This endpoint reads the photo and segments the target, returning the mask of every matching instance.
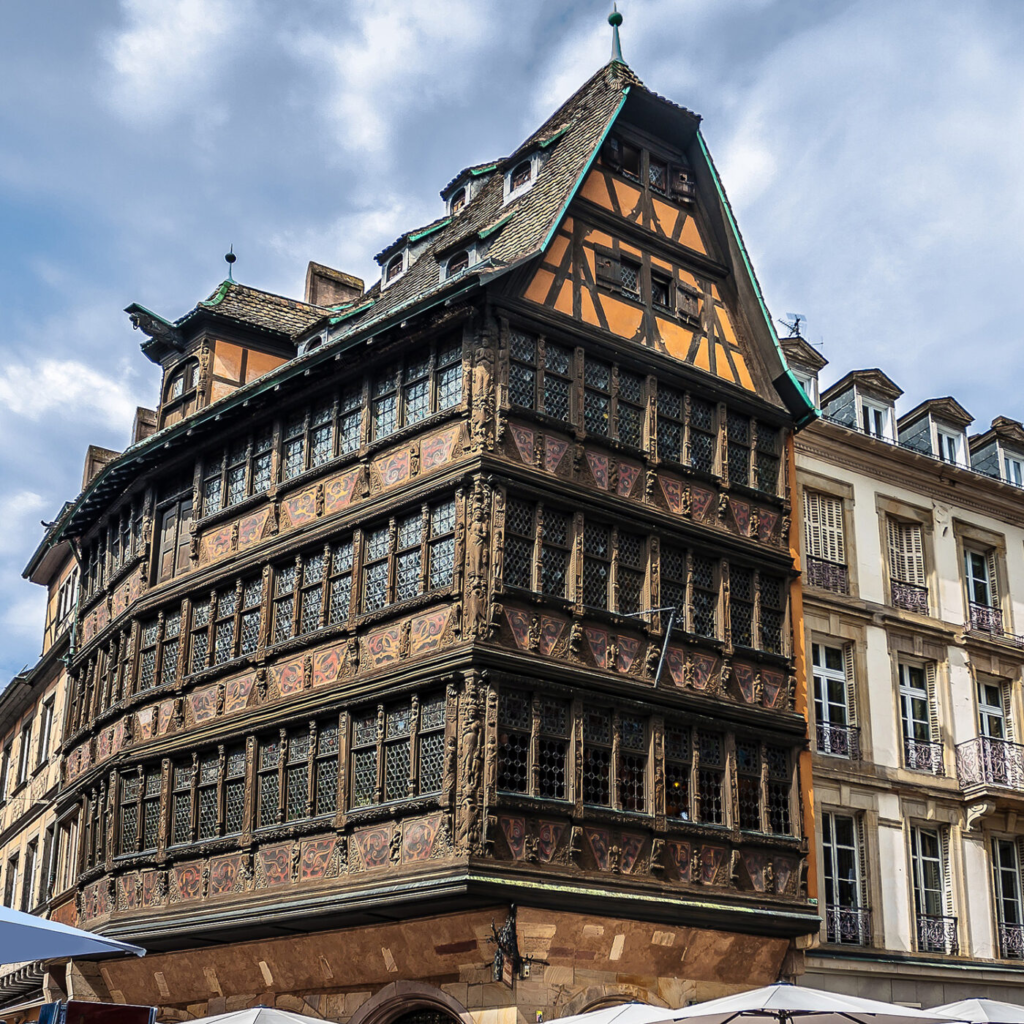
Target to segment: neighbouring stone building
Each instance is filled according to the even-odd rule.
[[[932,399],[897,417],[895,405],[903,390],[878,368],[850,372],[820,394],[823,418],[796,437],[797,505],[802,513],[805,650],[809,665],[818,886],[823,923],[819,946],[808,953],[803,984],[928,1007],[977,994],[1024,1004],[1024,916],[1022,898],[1024,778],[1024,710],[1020,675],[1024,662],[1024,430],[1018,422],[998,417],[987,432],[968,435],[972,417],[951,397]],[[813,398],[825,359],[799,337],[783,340],[791,366]]]
[[[43,913],[55,888],[68,889],[75,874],[68,841],[63,844],[63,861],[57,858],[58,835],[66,825],[57,821],[55,802],[61,777],[61,734],[67,690],[66,658],[70,646],[78,588],[78,568],[68,541],[42,545],[28,569],[32,581],[48,588],[42,652],[36,665],[15,677],[0,696],[0,881],[4,904],[26,912]],[[41,964],[6,965],[0,975],[0,1000],[8,1017],[22,1002],[33,1011],[40,1001],[44,970]]]
[[[263,1002],[357,1024],[409,1019],[489,1024],[550,1018],[630,997],[671,1006],[795,975],[819,922],[802,823],[810,813],[804,679],[791,637],[803,633],[790,533],[793,430],[815,414],[785,362],[696,115],[654,94],[616,57],[507,157],[461,171],[442,190],[443,216],[398,238],[377,256],[383,278],[374,286],[312,263],[303,302],[230,281],[174,322],[134,305],[128,311],[163,375],[154,426],[121,454],[99,457],[82,493],[60,513],[33,565],[69,545],[82,565],[62,751],[60,872],[49,902],[52,917],[144,945],[150,956],[55,972],[50,992],[157,1005],[167,1021]]]

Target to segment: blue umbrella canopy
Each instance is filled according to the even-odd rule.
[[[116,954],[133,954],[143,957],[146,952],[143,948],[25,913],[0,905],[0,965],[66,957],[83,957]]]

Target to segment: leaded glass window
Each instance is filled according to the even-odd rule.
[[[543,412],[566,423],[571,422],[570,395],[573,368],[573,353],[571,349],[547,340],[545,344],[545,353],[543,383]]]
[[[323,597],[323,588],[325,564],[325,557],[323,553],[319,552],[305,556],[301,569],[302,577],[302,584],[299,597],[300,606],[299,615],[299,633],[313,632],[320,628]]]
[[[761,649],[778,654],[784,654],[784,638],[783,634],[784,614],[784,584],[782,578],[761,574],[759,578],[759,587],[760,605],[759,616]]]
[[[236,590],[234,586],[218,593],[216,603],[216,618],[214,640],[214,664],[221,664],[232,659],[234,655],[235,619],[238,608],[238,595]]]
[[[390,529],[387,525],[368,531],[364,536],[363,603],[364,611],[371,611],[385,607],[388,603],[388,564],[390,549]]]
[[[710,402],[691,396],[689,412],[689,462],[693,468],[709,474],[715,473],[717,446],[717,428],[715,406]]]
[[[228,835],[243,831],[246,784],[246,754],[244,746],[236,746],[228,749],[226,756],[224,814],[224,832]]]
[[[537,381],[538,363],[537,340],[533,335],[513,328],[509,335],[510,366],[509,371],[509,400],[511,404],[530,409],[537,408]]]
[[[179,661],[180,638],[182,621],[180,609],[175,609],[166,615],[164,623],[164,636],[161,655],[161,684],[172,683],[176,678]]]
[[[422,554],[421,550],[423,529],[422,517],[419,511],[399,519],[397,526],[396,590],[395,600],[401,601],[417,595],[420,591],[420,578]]]
[[[643,446],[643,433],[645,402],[645,382],[642,376],[620,368],[618,374],[618,389],[616,413],[618,440],[639,449]]]
[[[142,791],[142,850],[151,850],[157,847],[159,838],[160,816],[160,800],[162,780],[162,773],[160,767],[150,767],[145,770]]]
[[[374,710],[354,717],[352,729],[352,807],[368,806],[377,802],[378,776],[378,715]]]
[[[751,569],[731,564],[729,576],[729,593],[731,636],[734,646],[753,647],[753,617],[754,575]]]
[[[204,753],[200,758],[197,791],[197,802],[198,838],[202,840],[216,837],[218,828],[218,785],[220,773],[220,761],[217,751]]]
[[[403,704],[387,709],[385,717],[384,760],[384,794],[383,798],[385,802],[403,798],[410,793],[409,779],[411,764],[411,705]]]
[[[157,645],[159,633],[159,624],[157,618],[142,622],[140,630],[140,645],[139,690],[145,690],[154,686],[156,681],[156,667]]]
[[[299,413],[285,423],[283,434],[282,459],[282,477],[286,480],[296,477],[305,470],[306,436],[306,419],[304,413]]]
[[[604,609],[609,608],[609,588],[611,577],[611,563],[612,557],[611,528],[602,524],[588,521],[584,524],[583,539],[584,560],[583,565],[583,603],[587,606]]]
[[[442,695],[427,697],[420,705],[420,718],[418,738],[418,760],[419,792],[423,794],[439,792],[442,786],[444,761],[445,701]]]
[[[789,752],[783,748],[769,745],[766,750],[767,773],[768,821],[770,832],[788,835],[792,832],[791,811],[792,770]]]
[[[276,824],[278,819],[280,787],[279,778],[279,766],[281,758],[281,742],[277,735],[260,740],[258,751],[257,785],[258,827],[264,827]]]
[[[192,841],[193,803],[193,785],[195,777],[195,767],[190,759],[174,765],[172,772],[172,844],[184,844]]]
[[[694,555],[692,561],[691,620],[691,630],[701,636],[713,637],[717,636],[717,621],[718,589],[715,571],[715,561],[704,556]]]
[[[622,810],[642,812],[646,810],[647,759],[648,755],[647,728],[646,720],[635,715],[622,714],[619,719],[620,745],[618,780],[619,794],[619,804]]]
[[[545,507],[543,515],[541,537],[541,591],[545,594],[561,597],[567,597],[569,559],[571,547],[571,517],[567,514],[551,507]]]
[[[318,727],[316,754],[314,769],[315,801],[314,813],[319,816],[334,813],[338,806],[339,731],[336,722],[322,724]]]
[[[243,583],[243,589],[242,610],[240,622],[240,631],[239,654],[244,655],[252,655],[258,648],[260,632],[263,591],[263,580],[261,576]]]
[[[529,695],[521,691],[503,690],[499,701],[497,786],[500,791],[524,794],[528,792],[532,714]]]
[[[697,735],[697,745],[698,767],[697,772],[698,794],[698,811],[697,820],[709,824],[725,824],[725,815],[723,797],[724,769],[724,735],[707,731],[699,731]]]
[[[684,459],[683,453],[685,432],[684,417],[685,406],[683,393],[670,387],[659,385],[657,403],[657,450],[659,458],[682,463]]]
[[[309,771],[310,737],[308,730],[300,729],[288,734],[286,745],[287,758],[285,770],[285,821],[301,820],[308,816],[307,805],[309,798]]]
[[[664,741],[665,755],[665,773],[666,815],[671,818],[690,821],[691,811],[691,802],[690,798],[692,767],[692,751],[690,729],[679,722],[667,721],[665,727]]]
[[[429,556],[430,560],[429,587],[432,590],[452,585],[454,577],[456,508],[453,499],[434,506],[430,509],[429,525],[430,531]]]
[[[608,436],[611,405],[611,366],[587,355],[584,364],[584,426],[589,433]]]
[[[618,558],[617,577],[617,610],[626,614],[633,614],[641,611],[641,600],[646,574],[646,539],[642,536],[619,529],[617,536],[617,554]]]
[[[746,486],[750,485],[751,457],[751,425],[750,418],[730,410],[726,418],[728,471],[730,483]]]
[[[192,624],[190,634],[190,657],[189,672],[195,673],[203,670],[206,666],[209,641],[209,628],[211,608],[211,601],[207,599],[193,603],[192,612]]]
[[[274,574],[273,631],[273,642],[277,643],[287,639],[293,635],[295,594],[298,570],[294,563],[280,567]]]
[[[135,853],[139,850],[138,826],[139,822],[139,801],[142,783],[137,770],[121,775],[120,826],[120,836],[119,849],[122,854]]]
[[[759,423],[756,446],[755,467],[756,485],[760,490],[773,494],[778,494],[780,462],[778,450],[779,446],[778,431]]]
[[[755,742],[738,740],[736,744],[737,798],[738,822],[741,829],[761,831],[761,761],[759,744]]]
[[[611,777],[613,731],[612,714],[606,709],[590,708],[584,711],[583,732],[583,801],[589,805],[611,806]]]
[[[505,519],[504,582],[506,586],[533,589],[533,556],[536,536],[535,513],[535,504],[509,496],[506,503]]]
[[[353,564],[353,541],[349,539],[334,544],[331,549],[329,607],[328,621],[332,624],[345,622],[349,618],[351,603]]]

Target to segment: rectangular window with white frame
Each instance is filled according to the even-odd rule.
[[[900,662],[898,666],[900,707],[904,749],[904,763],[907,768],[940,776],[944,774],[943,750],[940,735],[935,690],[935,667],[930,664],[922,666]]]
[[[999,954],[1003,959],[1024,960],[1024,904],[1022,900],[1021,857],[1021,839],[994,837],[992,843],[993,876],[999,944]]]
[[[1003,616],[999,598],[997,553],[994,548],[983,550],[976,547],[964,547],[964,576],[968,605],[968,624],[971,629],[1001,635],[1003,631]]]
[[[812,655],[816,740],[816,749],[820,753],[853,759],[860,759],[859,730],[855,723],[855,702],[852,646],[815,642],[812,645]]]
[[[1004,477],[1005,481],[1019,488],[1024,488],[1024,458],[1006,453],[1004,453]]]
[[[949,829],[914,826],[910,828],[911,868],[916,926],[917,951],[956,955],[959,951],[957,918],[953,914],[952,894],[949,865]]]
[[[805,580],[808,585],[841,594],[848,594],[850,590],[844,531],[843,500],[839,497],[815,491],[804,490],[804,528],[806,555]]]
[[[891,417],[891,411],[889,407],[862,399],[862,424],[864,432],[868,435],[888,440],[892,440]]]
[[[824,884],[826,941],[846,945],[869,945],[871,937],[871,925],[865,890],[865,882],[863,820],[851,816],[827,812],[822,814],[822,852]]]
[[[939,450],[938,455],[944,461],[956,465],[964,465],[963,448],[963,437],[962,433],[937,428],[937,437]]]

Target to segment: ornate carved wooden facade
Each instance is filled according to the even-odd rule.
[[[806,891],[799,756],[806,738],[792,648],[788,442],[795,420],[807,414],[789,380],[694,115],[647,92],[626,66],[613,61],[509,159],[475,175],[472,199],[453,215],[385,249],[384,265],[405,254],[394,279],[333,310],[289,302],[231,283],[175,325],[132,307],[165,374],[164,406],[196,395],[181,419],[127,451],[98,476],[53,530],[78,544],[84,576],[65,737],[61,813],[80,816],[79,878],[54,900],[53,917],[176,948],[207,936],[332,926],[371,902],[399,916],[514,901],[787,939],[818,928]],[[246,379],[248,352],[292,354],[269,374]],[[242,354],[228,367],[216,363],[226,337]],[[449,254],[466,249],[468,266],[446,277]]]

